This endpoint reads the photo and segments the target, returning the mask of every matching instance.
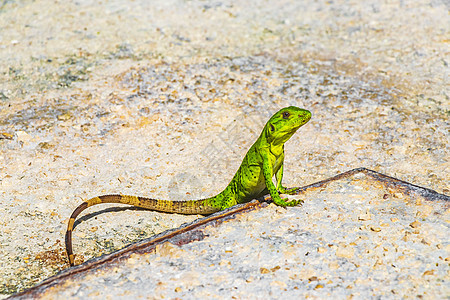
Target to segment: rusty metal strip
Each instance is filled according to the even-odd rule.
[[[128,257],[134,253],[144,253],[150,251],[160,244],[169,241],[175,244],[180,245],[205,238],[201,231],[206,225],[215,225],[231,218],[238,214],[253,210],[266,204],[254,200],[250,202],[235,206],[231,208],[204,218],[199,219],[182,227],[164,232],[155,236],[130,245],[120,250],[114,252],[88,261],[80,265],[65,270],[43,281],[39,284],[33,287],[13,295],[6,299],[25,299],[36,298],[48,288],[61,283],[70,277],[83,272],[99,268],[103,265],[107,264],[115,263]],[[349,178],[359,173],[363,173],[386,186],[399,190],[409,195],[419,194],[428,200],[450,202],[450,197],[436,192],[436,191],[418,186],[383,174],[366,168],[356,168],[327,179],[303,187],[299,187],[295,194],[301,194],[308,191],[326,187],[330,183],[339,180]]]
[[[365,169],[365,174],[371,177],[375,180],[384,184],[389,187],[392,187],[401,191],[405,193],[410,196],[414,196],[414,194],[418,194],[428,200],[433,201],[441,201],[448,202],[450,201],[450,197],[446,195],[437,192],[431,189],[426,188],[392,177],[371,170]]]
[[[298,187],[296,194],[301,194],[307,191],[326,187],[330,183],[339,180],[349,178],[359,173],[362,173],[370,177],[374,180],[383,184],[384,186],[389,187],[402,192],[410,196],[415,196],[413,195],[418,194],[428,200],[433,201],[439,201],[450,202],[450,197],[446,195],[437,192],[433,190],[416,185],[410,183],[372,170],[365,168],[356,168],[337,175],[333,177],[302,187]]]

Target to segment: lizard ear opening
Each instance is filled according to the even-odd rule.
[[[270,128],[272,132],[275,131],[275,126],[274,128],[273,124],[269,124],[270,126]]]

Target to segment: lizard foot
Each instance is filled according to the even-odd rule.
[[[274,200],[274,203],[282,207],[290,207],[300,205],[304,203],[304,201],[300,199],[298,200],[292,200],[288,202],[284,201],[284,199],[283,198],[279,198],[281,199]]]
[[[292,195],[296,194],[299,189],[300,188],[286,188],[281,186],[279,189],[279,193],[282,194]]]

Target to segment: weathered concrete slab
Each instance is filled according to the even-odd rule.
[[[449,195],[448,176],[450,151],[448,40],[449,33],[448,1],[432,0],[301,1],[295,0],[244,0],[198,1],[172,0],[56,1],[52,0],[12,1],[0,3],[0,298],[25,290],[68,267],[63,242],[69,215],[83,199],[107,193],[122,193],[174,200],[195,199],[216,194],[228,183],[268,117],[281,107],[295,105],[310,109],[314,118],[286,144],[285,186],[303,186],[361,166]],[[201,216],[168,215],[142,210],[104,206],[88,210],[74,233],[77,264],[119,250],[125,246],[193,221]]]
[[[37,286],[11,298],[20,299],[38,297],[66,299],[113,299],[149,297],[180,298],[264,298],[319,297],[370,297],[397,298],[410,297],[445,298],[449,291],[448,280],[450,241],[448,234],[450,197],[361,167],[330,179],[299,189],[299,197],[306,200],[304,206],[285,209],[272,205],[259,205],[256,201],[193,222],[180,228],[163,233],[152,239],[143,240],[114,253],[97,258],[62,272]]]

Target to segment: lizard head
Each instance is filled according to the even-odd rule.
[[[264,130],[267,140],[270,144],[277,145],[281,145],[285,143],[299,128],[308,122],[311,118],[311,112],[307,110],[292,106],[290,106],[280,110],[271,117],[267,123]]]

